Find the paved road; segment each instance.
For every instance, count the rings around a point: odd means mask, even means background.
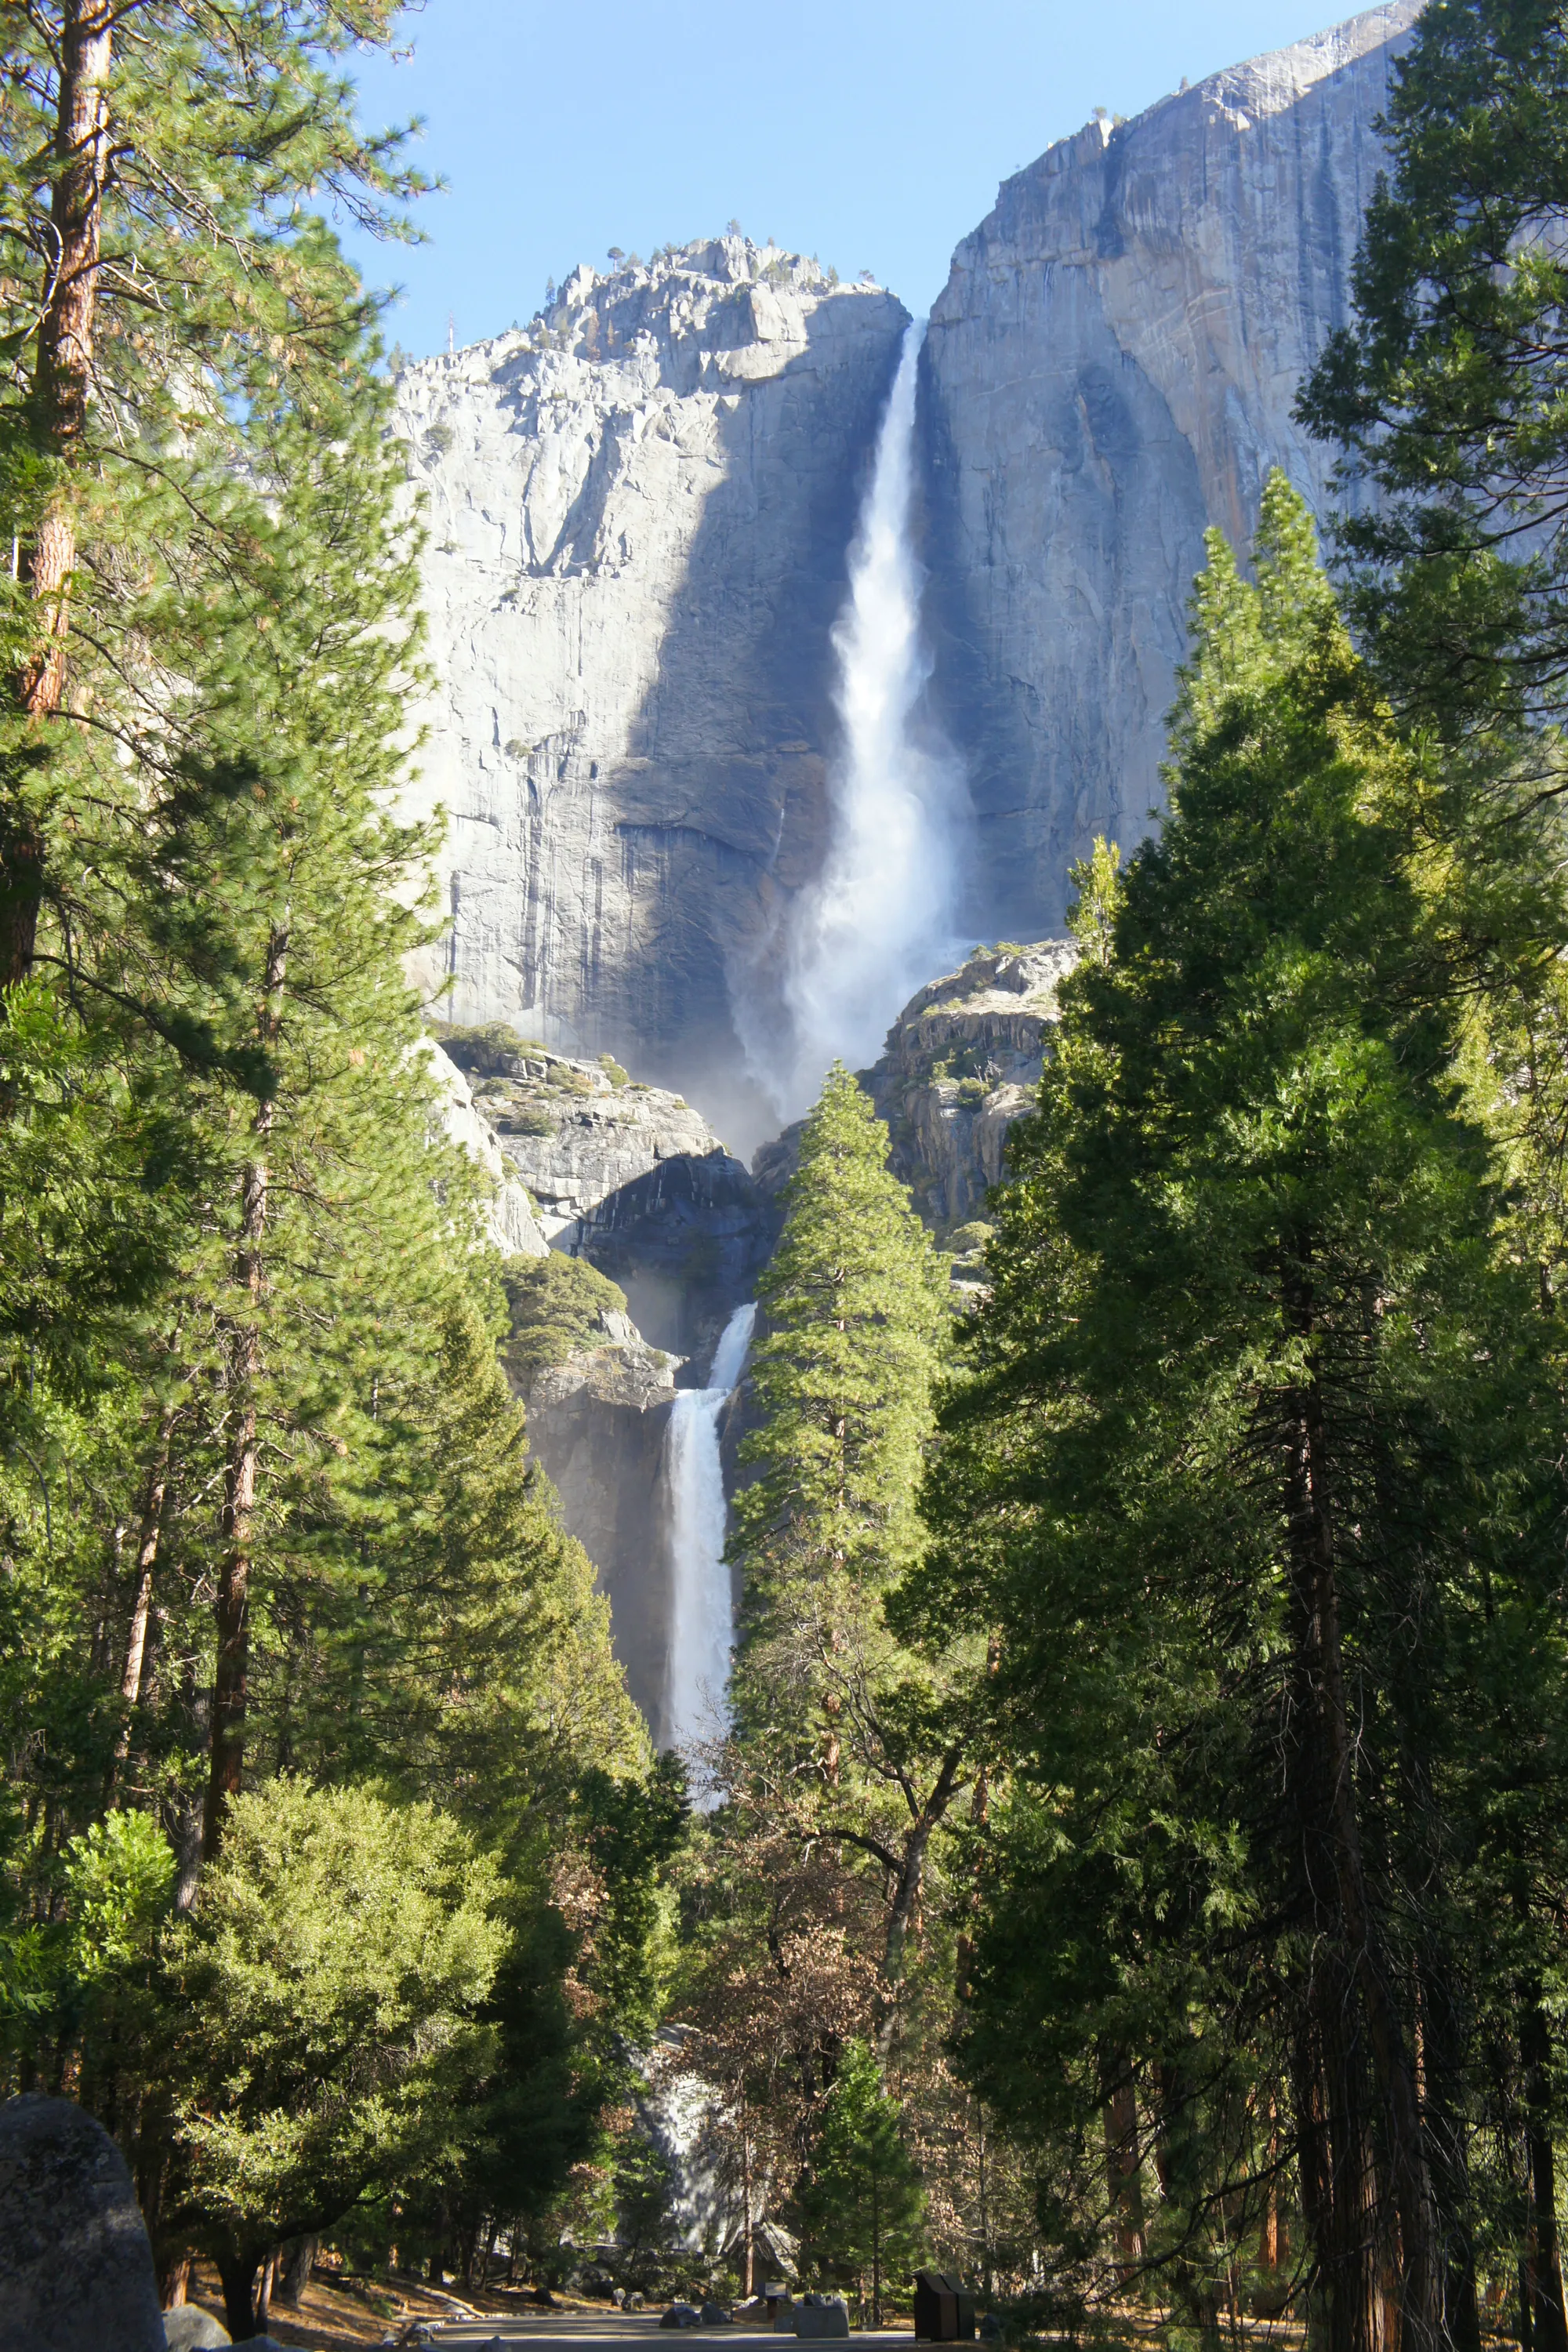
[[[442,2323],[437,2339],[441,2346],[483,2346],[492,2341],[554,2347],[554,2352],[653,2352],[653,2347],[681,2345],[727,2352],[784,2352],[784,2346],[798,2340],[744,2326],[677,2331],[659,2328],[658,2314],[622,2315],[591,2314],[567,2315],[543,2312]],[[864,2352],[885,2347],[885,2352],[912,2352],[913,2337],[910,2330],[855,2333],[850,2342]]]

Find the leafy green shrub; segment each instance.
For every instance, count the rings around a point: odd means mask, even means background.
[[[218,2260],[231,2327],[248,2315],[252,2281],[269,2244],[329,2224],[367,2189],[447,2144],[479,2071],[492,2055],[493,2032],[476,2019],[506,1948],[495,1870],[456,1825],[425,1804],[394,1805],[361,1788],[321,1789],[286,1775],[233,1801],[221,1855],[205,1868],[193,1911],[166,1936],[164,1958],[175,2036],[168,2053],[176,2120],[179,2213],[193,2241]]]
[[[501,1356],[515,1387],[524,1395],[540,1371],[592,1344],[604,1312],[626,1313],[625,1292],[586,1261],[553,1252],[547,1257],[508,1266],[504,1277],[510,1315],[510,1328]]]
[[[978,1252],[989,1242],[994,1231],[994,1224],[983,1220],[975,1220],[955,1228],[945,1239],[942,1246],[952,1255],[962,1255]]]
[[[513,1108],[500,1122],[503,1131],[529,1136],[542,1137],[553,1135],[557,1129],[555,1121],[547,1109],[536,1105],[525,1104]]]
[[[449,1058],[470,1077],[504,1075],[509,1062],[520,1056],[541,1057],[548,1050],[537,1041],[524,1038],[507,1024],[496,1022],[475,1025],[433,1023],[434,1034]]]
[[[599,1055],[599,1065],[610,1080],[613,1087],[618,1089],[628,1083],[629,1073],[608,1054]]]

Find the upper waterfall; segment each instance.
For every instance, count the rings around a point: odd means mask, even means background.
[[[951,748],[921,717],[920,706],[931,665],[921,631],[921,599],[925,576],[913,547],[916,400],[924,322],[909,326],[877,440],[873,468],[850,555],[848,596],[832,636],[838,674],[834,701],[843,726],[843,747],[829,772],[830,832],[824,868],[793,909],[782,987],[789,1030],[787,1049],[755,1074],[786,1118],[808,1108],[835,1058],[858,1068],[875,1059],[888,1027],[915,988],[951,960],[960,887],[966,862],[968,806],[961,764]]]

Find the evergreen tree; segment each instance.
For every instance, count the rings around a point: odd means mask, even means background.
[[[6,624],[9,718],[0,765],[0,989],[10,989],[33,968],[43,909],[69,932],[47,940],[48,959],[89,960],[94,920],[112,920],[114,850],[132,835],[147,768],[157,774],[179,730],[181,697],[167,692],[165,621],[244,551],[254,505],[242,490],[248,408],[330,388],[374,310],[305,198],[329,198],[371,226],[398,228],[386,207],[422,184],[398,164],[399,136],[363,137],[334,61],[356,43],[391,37],[391,0],[59,0],[7,16],[0,124],[0,245],[4,249],[0,434],[16,560]],[[78,831],[89,808],[96,872]]]
[[[1391,169],[1368,208],[1352,280],[1358,323],[1333,335],[1300,396],[1303,421],[1345,448],[1344,487],[1372,489],[1336,527],[1351,566],[1353,609],[1395,698],[1451,728],[1560,713],[1568,656],[1568,541],[1562,514],[1568,443],[1563,414],[1562,337],[1568,278],[1559,230],[1568,201],[1568,48],[1561,12],[1542,0],[1476,0],[1426,7],[1394,70],[1386,128]]]
[[[1513,1266],[1492,1249],[1489,1157],[1458,1096],[1459,1046],[1420,823],[1431,780],[1374,700],[1339,622],[1300,503],[1279,476],[1267,489],[1253,588],[1215,540],[1174,726],[1171,821],[1127,872],[1106,960],[1089,957],[1070,982],[1038,1118],[1017,1131],[989,1262],[994,1286],[944,1412],[950,1441],[931,1495],[943,1540],[918,1580],[930,1622],[999,1629],[992,1739],[1014,1762],[973,1985],[970,2062],[989,2099],[1026,2126],[1030,2100],[1059,2126],[1058,2181],[1096,2112],[1106,2118],[1105,2207],[1121,2217],[1120,2278],[1144,2255],[1121,2151],[1154,2142],[1168,2209],[1151,2252],[1202,2294],[1215,2229],[1264,2223],[1293,2159],[1326,2343],[1347,2349],[1379,2341],[1391,2278],[1407,2341],[1477,2340],[1472,2136],[1483,2091],[1468,2018],[1494,1990],[1484,1925],[1497,1891],[1472,1876],[1496,1768],[1482,1690],[1514,1674],[1554,1789],[1554,1615],[1555,1407]]]
[[[753,1705],[775,1716],[790,1686],[809,1687],[809,1666],[763,1693],[755,1689],[756,1664],[764,1654],[776,1673],[781,1647],[805,1635],[815,1647],[830,1644],[836,1633],[865,1622],[921,1542],[915,1502],[943,1318],[941,1280],[931,1243],[887,1162],[887,1133],[853,1076],[836,1064],[802,1132],[798,1168],[786,1185],[784,1230],[758,1290],[768,1328],[751,1354],[750,1388],[757,1424],[741,1455],[751,1474],[735,1504],[733,1551],[744,1580],[746,1643],[739,1685],[742,1721]]]
[[[898,2104],[886,2094],[874,2053],[864,2041],[847,2044],[834,2083],[823,2104],[804,2208],[803,2260],[809,2271],[824,2266],[834,2273],[848,2273],[859,2280],[862,2303],[867,2303],[865,2282],[869,2277],[869,2323],[879,2329],[884,2282],[905,2282],[922,2253],[923,2201],[920,2183],[900,2133]]]

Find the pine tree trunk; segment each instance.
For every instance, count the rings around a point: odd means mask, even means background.
[[[1538,1985],[1528,1988],[1521,2008],[1520,2038],[1525,2077],[1526,2129],[1530,2172],[1530,2241],[1524,2267],[1531,2327],[1536,2352],[1568,2352],[1568,2324],[1565,2319],[1555,2176],[1555,2154],[1552,2134],[1548,2084],[1551,2057],[1550,2030]]]
[[[1316,1752],[1300,1787],[1316,1818],[1302,1822],[1309,1850],[1318,1848],[1331,1871],[1340,1941],[1365,2016],[1399,2240],[1404,2352],[1427,2352],[1442,2340],[1442,2274],[1415,2077],[1366,1892],[1342,1653],[1339,1606],[1329,1505],[1326,1434],[1321,1392],[1314,1377],[1296,1399],[1286,1426],[1286,1485],[1296,1605],[1299,1677],[1310,1716],[1303,1731]],[[1287,1303],[1298,1330],[1310,1332],[1310,1300],[1305,1284],[1294,1276],[1287,1281]],[[1343,2159],[1352,2150],[1335,2146],[1332,2184],[1336,2201],[1348,2188]],[[1342,2249],[1346,2241],[1334,2218],[1331,2233]]]
[[[217,1643],[213,1693],[209,1773],[204,1820],[202,1859],[208,1862],[219,1852],[228,1807],[242,1788],[248,1661],[248,1606],[258,1454],[258,1391],[262,1370],[259,1318],[263,1288],[263,1254],[268,1192],[267,1149],[274,1121],[274,1104],[261,1104],[253,1123],[254,1156],[242,1172],[240,1237],[235,1263],[236,1284],[246,1302],[226,1334],[226,1381],[233,1421],[229,1435],[220,1528],[223,1560],[216,1608]],[[271,1045],[278,1034],[289,938],[286,924],[270,934],[258,1027],[264,1043]]]
[[[106,1777],[105,1804],[112,1803],[118,1776],[129,1756],[132,1713],[140,1699],[148,1625],[150,1622],[155,1567],[172,1457],[172,1438],[175,1415],[172,1407],[161,1418],[152,1461],[142,1494],[138,1528],[137,1580],[121,1679],[121,1698],[124,1713]]]
[[[1115,2230],[1120,2283],[1126,2284],[1141,2269],[1145,2251],[1137,2103],[1126,2051],[1108,2052],[1104,2065],[1103,2127],[1106,2155],[1108,2204]]]
[[[84,439],[91,374],[109,129],[107,85],[111,58],[114,0],[63,0],[52,212],[53,248],[44,288],[34,389],[35,414],[45,447],[68,471]],[[56,715],[63,703],[69,584],[77,556],[69,479],[58,483],[26,555],[25,575],[42,613],[42,644],[17,681],[18,700],[28,718],[39,722]],[[11,807],[0,816],[0,991],[25,980],[34,956],[43,880],[44,844],[36,818],[26,808]]]

